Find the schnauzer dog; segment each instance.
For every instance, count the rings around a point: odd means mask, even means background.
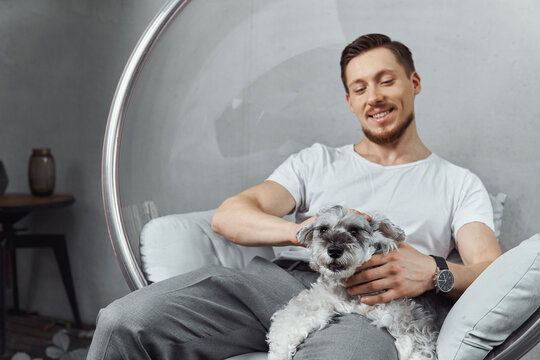
[[[344,281],[355,273],[355,269],[370,259],[374,253],[387,253],[396,249],[398,243],[405,240],[405,233],[386,218],[374,215],[369,222],[364,216],[339,206],[334,206],[319,213],[315,222],[302,228],[297,235],[298,241],[307,246],[311,253],[310,267],[321,274],[311,288],[303,291],[291,300],[285,307],[274,314],[267,338],[269,345],[269,360],[292,359],[298,347],[312,331],[324,328],[337,314],[354,313],[366,316],[376,326],[386,328],[394,338],[400,360],[436,359],[435,347],[438,331],[434,309],[429,307],[429,302],[421,304],[415,299],[397,299],[387,303],[371,306],[361,303],[358,296],[350,296],[343,285]]]

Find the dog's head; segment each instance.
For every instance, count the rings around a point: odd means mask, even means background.
[[[316,221],[304,227],[297,233],[297,240],[311,250],[311,258],[310,267],[328,278],[337,279],[347,278],[354,274],[355,269],[371,258],[374,253],[379,252],[386,253],[397,248],[397,243],[405,240],[405,235],[402,230],[390,222],[387,218],[380,216],[373,216],[370,222],[362,215],[349,210],[341,206],[335,206],[318,212]]]

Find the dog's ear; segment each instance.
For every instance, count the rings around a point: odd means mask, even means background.
[[[385,236],[379,231],[374,231],[371,237],[372,245],[374,248],[374,253],[384,253],[385,255],[394,250],[397,249],[397,242],[392,239]]]
[[[319,216],[326,213],[327,214],[333,214],[336,216],[342,217],[346,215],[348,210],[344,207],[340,205],[326,205],[322,207],[321,207],[317,213],[318,217]]]
[[[296,238],[299,243],[307,246],[311,245],[311,243],[313,239],[314,226],[314,222],[312,222],[307,225],[303,226],[296,234]]]
[[[378,215],[373,215],[370,223],[373,233],[372,239],[376,254],[377,253],[387,253],[396,249],[397,249],[397,243],[404,241],[406,237],[404,231],[400,228],[392,223],[388,218]]]
[[[397,242],[405,241],[406,236],[404,231],[400,228],[391,222],[388,218],[378,215],[374,215],[371,220],[370,223],[373,231],[382,233],[382,235]]]

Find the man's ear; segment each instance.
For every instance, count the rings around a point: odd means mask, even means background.
[[[413,89],[414,95],[418,95],[421,91],[422,87],[421,86],[421,79],[418,73],[416,71],[411,74],[411,78],[413,86]]]
[[[296,237],[297,241],[301,244],[306,246],[310,246],[313,238],[314,226],[314,222],[312,222],[305,226],[304,226],[297,232]]]

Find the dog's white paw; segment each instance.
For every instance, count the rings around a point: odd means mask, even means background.
[[[396,348],[398,352],[399,360],[409,360],[414,348],[414,342],[412,338],[408,336],[400,336],[396,338],[395,343]]]

